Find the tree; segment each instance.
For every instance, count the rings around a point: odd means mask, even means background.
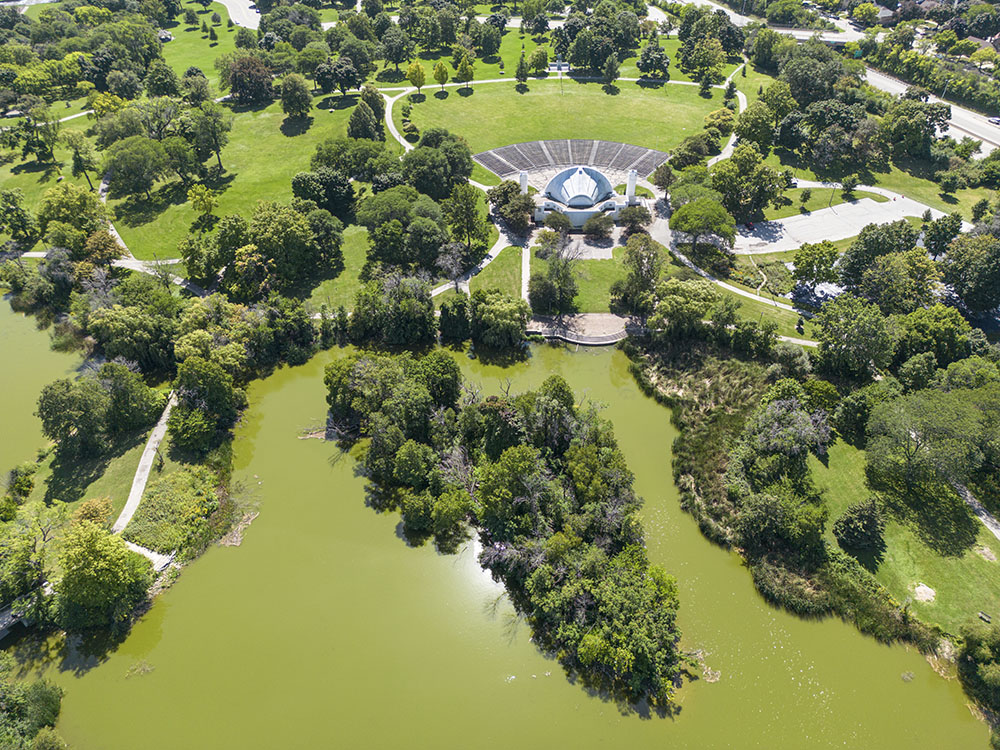
[[[94,193],[76,185],[64,182],[55,185],[45,191],[38,205],[37,228],[43,234],[49,232],[52,225],[59,224],[70,227],[78,232],[81,238],[81,248],[86,237],[107,226],[107,218],[105,206]],[[8,225],[12,236],[18,237],[23,220],[13,216],[15,220]],[[66,248],[76,251],[80,248]]]
[[[441,87],[444,92],[444,88],[449,79],[449,72],[447,67],[443,61],[439,61],[433,68],[433,75],[434,79]]]
[[[875,25],[878,21],[879,9],[876,5],[870,2],[865,2],[856,6],[851,13],[851,17],[861,25],[866,27]]]
[[[114,143],[107,151],[105,161],[105,171],[110,172],[109,187],[112,193],[127,196],[144,192],[148,200],[151,196],[149,191],[167,169],[167,155],[161,143],[141,135],[135,135]]]
[[[98,168],[98,162],[91,144],[80,131],[69,130],[63,136],[64,142],[71,152],[72,158],[72,173],[73,177],[85,176],[89,187],[93,191],[93,185],[89,174]]]
[[[381,39],[381,44],[386,61],[394,63],[395,71],[399,71],[399,64],[412,58],[414,49],[414,45],[408,36],[399,26],[394,24],[390,26]]]
[[[510,297],[495,289],[487,290],[477,289],[472,295],[470,307],[470,334],[474,343],[490,349],[498,350],[521,347],[525,339],[527,321],[530,314],[528,305],[523,299]]]
[[[643,206],[638,205],[624,207],[619,213],[618,220],[626,229],[629,234],[634,234],[638,232],[642,232],[652,221],[652,216],[649,210]]]
[[[146,385],[141,375],[118,363],[106,362],[97,372],[97,380],[108,396],[108,404],[104,414],[105,428],[111,437],[136,431],[141,428],[145,428],[155,422],[165,402],[164,396],[156,390]]]
[[[731,157],[716,164],[711,171],[711,187],[723,195],[722,202],[726,209],[737,219],[743,221],[749,219],[778,197],[784,190],[786,181],[778,171],[765,164],[760,152],[756,146],[748,143],[741,143],[736,146]]]
[[[348,136],[352,138],[375,140],[381,141],[385,139],[385,133],[382,123],[378,121],[369,105],[365,102],[359,100],[351,114],[348,124]]]
[[[746,141],[756,144],[763,154],[768,151],[772,143],[774,127],[774,113],[767,104],[759,100],[749,105],[739,117],[735,129],[735,133],[741,141]]]
[[[529,62],[531,68],[537,75],[548,69],[549,61],[547,49],[545,47],[539,46],[532,53]]]
[[[668,77],[669,57],[664,49],[660,44],[658,36],[653,35],[643,48],[636,63],[638,69],[644,76],[663,79]]]
[[[330,76],[335,83],[336,87],[340,89],[342,96],[346,96],[346,90],[360,87],[362,77],[351,59],[342,55],[333,64]]]
[[[760,96],[760,100],[773,112],[774,123],[775,127],[789,114],[800,107],[792,95],[790,86],[787,82],[779,80],[769,85]]]
[[[308,84],[302,76],[291,72],[283,78],[281,85],[281,102],[283,112],[291,118],[304,118],[308,116],[312,107],[311,96]]]
[[[419,93],[426,80],[424,67],[419,62],[415,61],[408,67],[406,75],[408,81],[416,88]]]
[[[669,225],[671,230],[685,233],[691,235],[691,246],[696,249],[699,239],[707,234],[721,240],[727,245],[731,245],[735,238],[735,223],[732,217],[720,203],[710,198],[704,197],[685,204],[671,214]]]
[[[234,98],[242,104],[253,104],[273,101],[272,75],[270,70],[264,61],[257,52],[240,53],[228,60],[221,58],[223,66],[220,70],[224,85],[228,86]]]
[[[216,155],[219,171],[223,170],[221,159],[221,150],[227,145],[233,121],[233,115],[222,106],[214,102],[207,101],[190,111],[190,125],[196,151],[199,157],[203,162],[212,152]]]
[[[623,259],[625,274],[624,278],[612,284],[611,291],[612,309],[619,308],[631,313],[645,317],[652,313],[655,303],[654,291],[661,275],[665,259],[664,254],[659,246],[646,234],[637,234],[630,237],[627,242]]]
[[[798,281],[813,287],[822,283],[833,283],[839,280],[835,265],[839,257],[839,252],[834,244],[827,239],[818,243],[806,243],[800,246],[794,253],[794,265],[793,276]]]
[[[865,270],[871,266],[877,257],[894,252],[906,252],[915,248],[918,235],[917,231],[904,219],[895,222],[883,224],[870,224],[863,228],[855,241],[842,256],[839,266],[842,284],[849,288],[855,288]]]
[[[936,264],[928,258],[926,252],[918,248],[904,253],[895,253],[879,256],[869,268],[865,270],[857,287],[857,293],[878,305],[884,314],[907,313],[920,307],[930,305],[934,298],[934,292],[941,277]]]
[[[94,378],[84,378],[78,381],[62,379],[46,385],[39,396],[36,414],[42,423],[42,431],[45,436],[56,443],[60,452],[85,455],[98,453],[105,445],[104,425],[109,403],[108,395]]]
[[[8,234],[16,241],[24,241],[35,237],[38,230],[37,223],[28,210],[23,207],[23,192],[19,189],[0,189],[0,231]]]
[[[962,216],[956,212],[942,217],[929,223],[924,232],[924,244],[935,260],[946,251],[950,243],[960,234],[962,225]]]
[[[974,312],[983,312],[996,309],[1000,304],[1000,240],[988,234],[976,235],[962,234],[952,241],[943,262],[944,281],[951,286],[967,308]]]
[[[168,420],[168,427],[172,440],[180,449],[193,453],[203,453],[211,447],[219,435],[230,429],[235,422],[240,410],[245,407],[246,397],[242,390],[234,385],[232,376],[224,371],[218,363],[196,356],[190,356],[178,365],[174,389],[179,400]]]
[[[877,307],[847,292],[824,304],[814,319],[817,326],[821,359],[828,371],[864,379],[869,379],[892,362],[895,348],[892,335],[886,320]]]
[[[928,352],[934,353],[939,367],[946,367],[951,363],[969,356],[972,352],[972,327],[957,309],[938,303],[925,308],[919,308],[908,314],[895,319],[897,343],[897,361],[902,362],[917,354]]]
[[[703,320],[718,302],[719,294],[711,283],[702,279],[684,281],[674,278],[667,278],[659,282],[656,288],[656,303],[653,313],[648,322],[648,327],[654,339],[659,342],[667,342],[692,336],[704,327]]]
[[[56,619],[62,627],[73,630],[110,625],[119,625],[128,619],[137,605],[145,598],[147,589],[152,582],[151,565],[148,560],[128,549],[121,537],[113,535],[92,522],[84,521],[71,525],[65,534],[59,561],[64,574],[57,585],[56,594],[58,615]]]
[[[469,309],[470,305],[469,297],[461,293],[454,296],[447,297],[441,305],[440,312],[439,326],[442,339],[454,341],[463,341],[468,339],[470,335]]]
[[[515,80],[520,84],[524,84],[528,78],[529,70],[523,49],[522,49],[515,72]]]
[[[464,243],[468,252],[474,243],[485,243],[489,235],[487,226],[479,208],[479,190],[468,184],[458,184],[453,187],[450,197],[443,202],[442,206],[443,212],[454,239]]]
[[[326,210],[343,221],[347,221],[352,217],[354,208],[354,190],[349,178],[342,172],[330,167],[322,166],[311,172],[300,172],[292,178],[292,193],[298,198],[315,202],[318,207]]]
[[[465,83],[467,89],[469,88],[468,84],[474,79],[474,68],[469,56],[470,55],[465,55],[463,58],[456,71],[455,80],[460,83]]]
[[[187,198],[196,212],[200,215],[206,217],[211,216],[218,203],[218,198],[216,193],[202,184],[191,186],[187,193]]]
[[[981,418],[975,406],[959,392],[944,393],[934,390],[923,390],[875,406],[868,423],[868,439],[866,447],[866,476],[873,487],[883,491],[911,494],[929,482],[938,483],[963,482],[982,460],[975,438],[981,433]]]
[[[494,25],[487,23],[482,26],[480,32],[479,49],[482,55],[486,57],[491,57],[496,55],[499,51],[502,40],[501,30]]]
[[[620,72],[620,65],[617,57],[613,52],[605,62],[603,68],[603,77],[606,84],[611,85],[619,78]]]
[[[666,192],[674,182],[675,176],[671,167],[668,162],[665,161],[655,169],[651,178],[652,183],[657,187]]]
[[[167,96],[179,97],[180,91],[178,78],[174,70],[161,59],[151,61],[144,82],[147,93],[150,97]]]
[[[692,72],[694,78],[704,84],[713,82],[720,76],[720,72],[725,59],[725,53],[719,40],[714,37],[706,36],[696,42],[691,53],[687,58],[686,65]]]

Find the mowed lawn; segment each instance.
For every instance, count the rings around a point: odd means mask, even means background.
[[[900,604],[909,601],[910,609],[921,619],[954,634],[965,623],[976,620],[979,610],[1000,617],[1000,562],[987,560],[979,550],[989,550],[995,558],[1000,558],[1000,542],[977,520],[969,514],[976,533],[975,543],[951,554],[943,554],[927,545],[919,527],[891,516],[884,534],[886,549],[874,575]],[[810,464],[816,484],[822,490],[830,513],[827,529],[828,539],[836,545],[832,532],[833,524],[849,505],[867,497],[869,493],[864,476],[865,453],[839,439],[831,446],[827,466],[811,456]],[[919,602],[913,595],[917,584],[924,584],[935,591],[934,602]]]
[[[561,83],[557,81],[529,81],[526,92],[520,94],[512,83],[478,84],[468,91],[451,87],[443,92],[428,90],[426,100],[412,105],[411,120],[422,130],[431,127],[443,127],[464,137],[474,153],[509,144],[542,139],[599,139],[629,143],[668,151],[686,137],[701,131],[704,116],[721,105],[722,91],[713,88],[711,97],[702,97],[694,86],[668,84],[655,88],[645,88],[633,83],[622,82],[610,93],[598,82],[583,83],[567,79]],[[398,105],[392,111],[398,128],[401,124]]]
[[[296,173],[309,169],[310,160],[317,144],[328,138],[346,135],[346,125],[356,98],[348,96],[346,100],[338,96],[314,99],[314,108],[308,123],[297,123],[286,118],[278,101],[263,109],[239,111],[235,115],[229,142],[222,152],[222,161],[225,171],[221,179],[208,185],[219,192],[219,204],[215,216],[238,213],[248,217],[258,200],[288,201],[292,198],[291,179]],[[176,257],[178,244],[188,233],[197,216],[178,179],[160,183],[152,192],[152,201],[140,196],[110,202],[115,211],[117,227],[127,245],[137,258],[144,259]],[[339,109],[320,109],[315,105],[344,107]]]
[[[522,247],[511,246],[503,249],[489,264],[470,280],[470,290],[474,292],[480,289],[487,290],[495,288],[499,289],[505,294],[517,298],[521,296],[521,277]]]
[[[183,12],[166,28],[175,39],[162,45],[162,57],[180,77],[190,67],[199,67],[214,88],[219,89],[219,76],[214,64],[217,58],[235,49],[236,26],[227,29],[228,12],[225,6],[213,1],[206,9],[192,0],[188,0],[181,5],[182,11],[193,10],[198,14],[198,23],[193,26],[186,25],[183,20]],[[200,28],[203,21],[216,30],[219,39],[213,43],[209,38],[208,33],[203,33]],[[218,13],[222,19],[219,24],[213,25],[211,19],[212,13]]]

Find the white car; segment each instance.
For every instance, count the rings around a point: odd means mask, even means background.
[[[988,123],[995,125],[1000,125],[1000,117],[992,117],[988,119]]]

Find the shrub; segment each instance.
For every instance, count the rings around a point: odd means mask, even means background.
[[[837,519],[833,527],[833,532],[840,546],[846,550],[868,550],[877,548],[882,545],[882,535],[885,523],[878,504],[874,496],[849,506],[842,516]]]

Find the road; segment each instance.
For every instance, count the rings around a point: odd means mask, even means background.
[[[948,103],[951,107],[951,117],[946,134],[958,140],[965,136],[970,136],[983,142],[980,157],[984,156],[1000,146],[1000,127],[990,124],[986,116],[964,108],[931,95],[930,101]],[[878,89],[897,95],[903,94],[911,85],[868,67],[866,71],[866,79],[869,84]]]

